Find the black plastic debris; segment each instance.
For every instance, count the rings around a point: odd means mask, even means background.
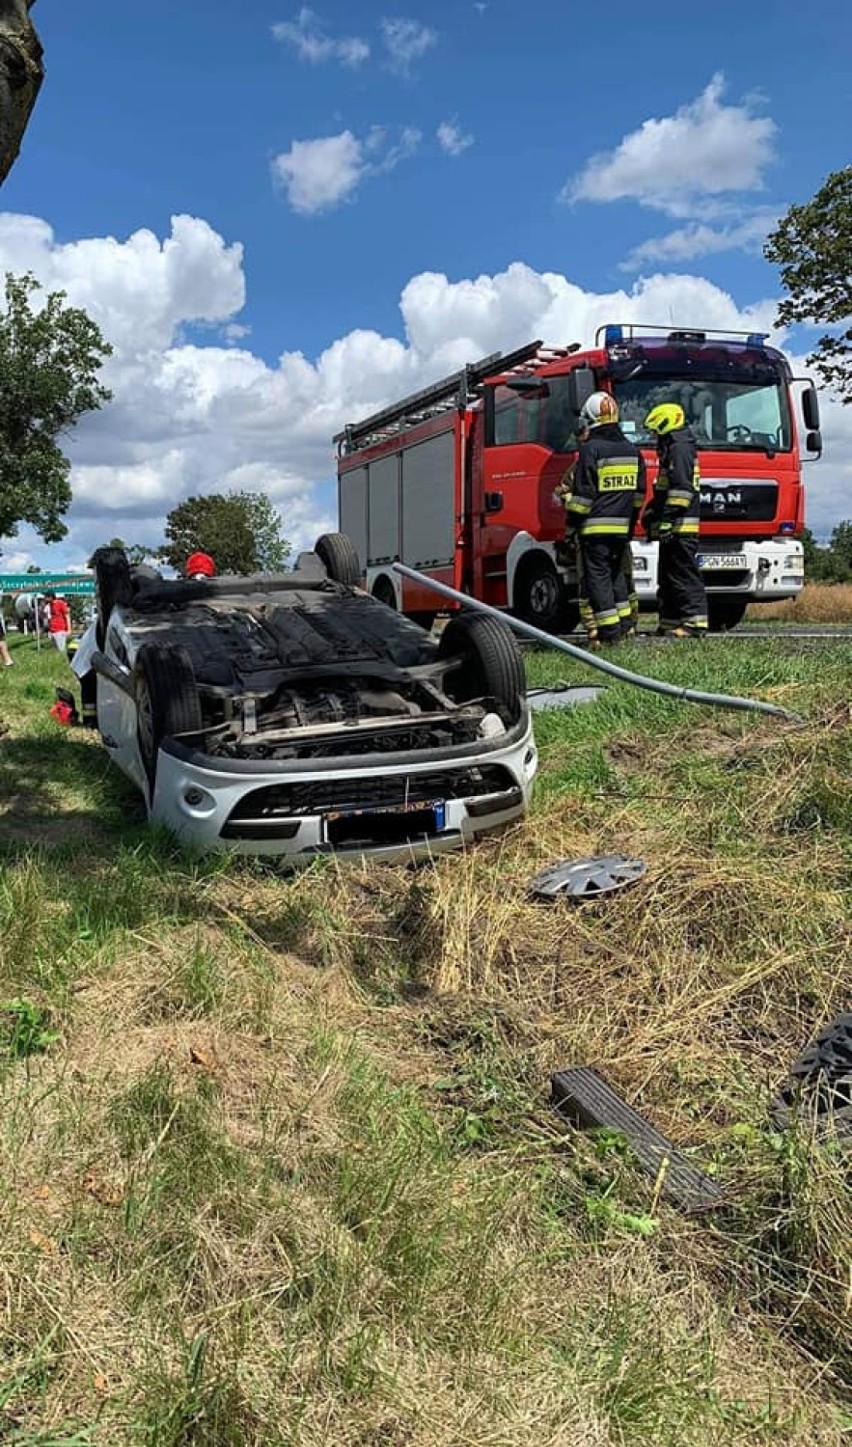
[[[561,861],[546,868],[536,875],[530,883],[529,889],[534,898],[549,901],[559,898],[590,899],[628,887],[643,877],[647,870],[647,865],[644,861],[632,859],[619,855],[613,855]]]
[[[772,1104],[771,1115],[778,1129],[786,1129],[795,1121],[800,1121],[821,1134],[832,1128],[837,1135],[852,1138],[852,1013],[842,1013],[826,1026],[796,1059],[784,1085]]]
[[[680,1149],[658,1131],[589,1067],[578,1067],[554,1073],[551,1078],[552,1103],[557,1112],[572,1125],[585,1130],[606,1129],[618,1132],[624,1139],[640,1168],[654,1179],[659,1194],[687,1212],[696,1213],[716,1208],[724,1202],[723,1193],[715,1183],[692,1164]]]
[[[606,691],[604,687],[598,687],[586,685],[569,685],[565,684],[546,688],[542,687],[527,690],[527,701],[531,709],[535,711],[572,708],[581,705],[595,702]]]

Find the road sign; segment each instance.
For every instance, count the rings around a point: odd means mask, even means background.
[[[93,575],[82,573],[66,573],[6,574],[0,573],[0,593],[45,593],[49,591],[76,596],[92,596],[95,592],[95,581]]]

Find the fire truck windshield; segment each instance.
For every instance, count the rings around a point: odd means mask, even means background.
[[[646,444],[653,440],[643,427],[643,419],[654,406],[666,402],[679,403],[683,410],[701,448],[717,450],[790,451],[792,444],[790,411],[785,387],[778,383],[756,384],[745,381],[708,381],[697,378],[685,379],[673,376],[669,379],[657,376],[614,382],[614,391],[619,405],[621,426],[626,436],[636,443]]]

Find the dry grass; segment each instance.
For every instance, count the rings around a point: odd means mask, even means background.
[[[812,583],[806,585],[798,597],[783,603],[751,605],[747,614],[748,621],[758,623],[771,620],[784,621],[792,624],[819,623],[852,624],[852,584],[838,584]]]
[[[327,862],[290,881],[256,868],[187,864],[142,830],[101,833],[101,847],[8,852],[0,884],[0,1000],[27,999],[59,1041],[0,1062],[0,1429],[20,1444],[91,1442],[103,1446],[459,1447],[469,1444],[605,1447],[838,1446],[848,1425],[850,1195],[844,1159],[807,1139],[774,1135],[765,1108],[788,1063],[822,1022],[849,1003],[852,730],[848,708],[827,704],[851,665],[845,652],[805,660],[758,648],[728,663],[813,715],[804,730],[698,713],[618,694],[590,711],[541,720],[542,779],[535,816],[502,839],[426,870],[339,869]],[[686,1219],[663,1204],[618,1148],[563,1134],[546,1107],[550,1070],[589,1062],[720,1177],[729,1205],[713,1218]],[[533,906],[524,893],[531,872],[558,857],[613,850],[644,856],[650,872],[635,891],[578,909]],[[64,795],[70,818],[104,786],[88,755]],[[68,736],[44,734],[44,768],[61,770]],[[40,726],[19,702],[12,740]],[[658,669],[696,669],[688,654],[659,656]]]

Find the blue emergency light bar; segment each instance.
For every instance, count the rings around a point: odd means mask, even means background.
[[[763,348],[770,334],[753,332],[706,329],[673,329],[662,325],[630,323],[626,324],[609,324],[597,329],[594,345],[599,346],[603,336],[603,345],[609,349],[645,337],[645,333],[662,333],[659,343],[701,344],[711,337],[718,337],[753,348]]]

